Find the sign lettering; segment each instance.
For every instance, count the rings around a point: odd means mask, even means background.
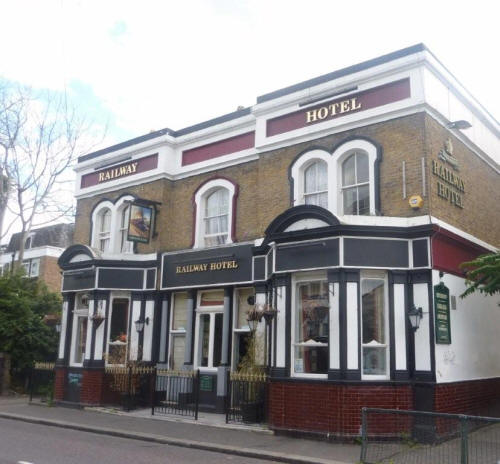
[[[437,181],[437,195],[442,198],[449,201],[451,204],[463,209],[463,193],[465,193],[465,184],[464,180],[442,164],[435,160],[432,160],[432,174],[445,182]]]
[[[435,319],[436,343],[441,344],[450,344],[451,342],[450,320],[449,301],[449,290],[442,282],[434,287],[434,297]]]
[[[179,266],[176,266],[176,274],[189,273],[201,272],[210,271],[214,271],[228,269],[238,269],[238,264],[236,260],[231,260],[229,261],[220,261],[198,264],[191,264]]]
[[[98,183],[111,180],[120,177],[136,173],[138,164],[137,162],[136,162],[125,165],[104,171],[99,173]]]

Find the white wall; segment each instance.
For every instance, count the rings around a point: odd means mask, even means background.
[[[444,274],[443,281],[450,291],[450,301],[452,295],[456,295],[457,309],[453,310],[450,303],[451,345],[436,344],[435,354],[436,360],[436,382],[446,382],[496,377],[500,376],[500,314],[499,297],[487,297],[480,294],[474,294],[463,299],[458,298],[465,289],[464,279],[452,275]],[[433,286],[439,283],[439,271],[433,271]]]

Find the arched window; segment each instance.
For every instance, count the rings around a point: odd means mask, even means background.
[[[366,215],[370,214],[370,201],[369,162],[367,154],[359,151],[355,151],[346,158],[342,163],[342,184],[341,188],[342,194],[343,213],[350,215]]]
[[[125,253],[133,253],[133,242],[127,241],[128,227],[130,212],[130,204],[121,209],[120,214],[120,225],[119,234],[120,252]]]
[[[111,218],[111,210],[107,208],[101,211],[99,216],[98,233],[98,247],[100,251],[104,252],[109,251],[110,245]]]
[[[304,171],[304,203],[314,205],[320,206],[324,208],[328,208],[328,166],[326,162],[319,160],[309,165]]]
[[[235,203],[237,195],[237,186],[229,180],[221,178],[216,178],[208,181],[200,186],[194,195],[195,210],[194,248],[215,246],[232,243],[234,231],[234,225],[233,212],[235,208]]]
[[[205,202],[204,225],[204,242],[205,246],[215,246],[227,243],[228,233],[229,203],[229,193],[227,189],[223,188],[218,188],[207,196]]]

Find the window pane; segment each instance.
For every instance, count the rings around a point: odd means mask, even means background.
[[[304,173],[304,194],[326,190],[328,185],[327,172],[327,164],[322,161],[315,162],[306,169]]]
[[[250,296],[254,296],[254,288],[246,288],[244,289],[237,289],[237,311],[236,322],[235,327],[239,329],[244,328],[249,328],[247,318],[248,311],[254,306],[248,304],[248,299]]]
[[[200,358],[199,365],[202,367],[208,367],[209,351],[210,329],[210,314],[201,314],[200,317]]]
[[[179,330],[186,329],[187,313],[187,293],[175,293],[173,299],[173,305],[172,330]]]
[[[224,303],[224,290],[219,291],[203,292],[200,298],[200,306],[222,306]]]
[[[343,162],[342,167],[342,185],[347,186],[355,184],[355,154],[352,154]]]
[[[217,367],[221,364],[222,341],[223,316],[222,313],[216,313],[215,316],[214,339],[213,367]]]
[[[100,231],[101,233],[110,231],[111,215],[111,211],[108,209],[102,213],[101,218]]]
[[[370,215],[369,187],[368,184],[365,186],[358,187],[358,214],[361,215]]]
[[[172,339],[172,346],[171,350],[170,361],[171,369],[178,370],[182,369],[184,361],[185,339],[185,335],[174,335]]]
[[[368,155],[361,153],[356,153],[356,172],[357,176],[356,183],[361,183],[369,181],[369,172]]]
[[[76,331],[75,350],[74,363],[82,363],[84,359],[86,343],[87,329],[87,323],[88,319],[87,316],[78,316],[77,320]]]
[[[362,324],[363,344],[386,344],[385,327],[385,309],[384,280],[380,279],[362,279]]]
[[[363,349],[363,374],[372,375],[387,375],[386,364],[386,347],[368,347],[364,346]]]
[[[343,190],[343,213],[347,215],[352,215],[357,214],[357,188],[352,188]]]
[[[295,363],[294,370],[298,373],[326,373],[328,369],[328,346],[329,322],[328,283],[323,281],[298,284],[298,298],[296,311],[295,338]]]
[[[128,324],[128,311],[129,303],[128,299],[121,299],[114,299],[113,302],[111,314],[110,331],[109,337],[111,342],[127,342]]]

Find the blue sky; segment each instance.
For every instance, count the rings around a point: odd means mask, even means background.
[[[359,1],[355,2],[275,0],[260,1],[200,0],[182,1],[46,0],[42,1],[4,0],[2,4],[2,61],[0,75],[23,84],[64,92],[97,125],[108,125],[107,137],[102,144],[107,145],[165,127],[178,129],[235,110],[238,105],[251,106],[258,95],[423,41],[473,95],[498,119],[500,108],[497,86],[499,66],[495,51],[498,38],[494,2],[478,0],[473,3],[457,0],[407,2],[395,1]]]

